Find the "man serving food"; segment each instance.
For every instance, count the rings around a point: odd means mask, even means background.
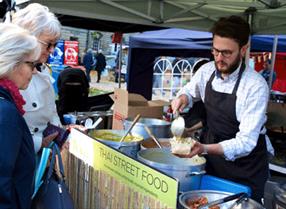
[[[244,57],[247,51],[250,32],[249,24],[243,19],[237,16],[232,16],[225,18],[220,18],[214,25],[211,30],[213,37],[213,42],[212,53],[215,61],[204,64],[196,73],[189,83],[179,91],[177,98],[172,101],[172,107],[173,111],[181,111],[187,106],[191,107],[193,103],[200,100],[204,103],[206,111],[206,131],[201,142],[195,142],[191,149],[190,153],[184,157],[192,157],[197,154],[208,153],[206,157],[207,161],[206,168],[207,173],[222,178],[249,186],[252,190],[252,198],[260,203],[264,192],[264,185],[268,177],[269,172],[265,134],[266,111],[268,100],[269,90],[265,81],[261,75],[244,63]]]

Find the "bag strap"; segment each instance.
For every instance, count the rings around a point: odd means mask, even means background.
[[[49,180],[51,178],[53,171],[53,170],[55,166],[56,156],[58,156],[58,161],[61,177],[63,179],[65,178],[64,173],[63,165],[61,156],[60,151],[56,143],[54,143],[52,149],[52,156],[48,172],[47,176],[47,180]]]
[[[53,171],[56,157],[56,155],[58,155],[59,167],[61,175],[61,179],[63,179],[64,181],[65,175],[64,177],[64,172],[62,160],[59,148],[58,148],[57,144],[52,142],[49,147],[50,148],[43,148],[41,156],[39,165],[36,171],[35,179],[34,192],[32,196],[32,200],[34,198],[37,192],[42,184],[44,180],[42,179],[44,175],[47,165],[50,154],[51,149],[52,151],[52,156],[48,172],[46,180],[47,181],[50,179]]]
[[[49,167],[47,176],[46,181],[49,181],[50,177],[51,178],[53,171],[55,163],[56,156],[56,152],[55,147],[53,144],[52,151],[52,156],[51,158]]]
[[[62,180],[63,179],[65,178],[64,169],[64,168],[61,155],[60,150],[57,144],[55,142],[55,146],[54,144],[58,157],[58,161],[60,172],[62,176]]]
[[[47,166],[48,160],[50,153],[51,148],[43,148],[40,160],[40,162],[37,168],[35,178],[34,192],[32,197],[33,199],[39,189],[43,182],[42,178],[45,172]]]

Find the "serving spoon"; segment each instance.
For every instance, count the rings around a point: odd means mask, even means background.
[[[131,125],[124,135],[122,137],[119,142],[120,144],[122,142],[131,131],[134,126],[140,118],[141,116],[139,113],[134,119]]]
[[[154,141],[156,143],[159,148],[163,148],[162,147],[160,143],[157,139],[152,133],[150,129],[145,125],[144,127],[146,131],[149,135]]]
[[[174,113],[176,114],[175,119],[172,121],[171,126],[171,131],[173,135],[174,136],[178,139],[181,138],[184,132],[185,128],[185,121],[183,117],[178,115],[180,114],[178,112]]]

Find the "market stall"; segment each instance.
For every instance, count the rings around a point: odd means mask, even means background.
[[[115,148],[107,145],[95,137],[91,137],[79,131],[72,129],[70,137],[71,138],[70,149],[66,159],[66,173],[68,185],[75,203],[75,207],[79,209],[88,208],[93,208],[97,209],[106,208],[171,208],[186,208],[187,200],[191,198],[188,191],[193,190],[199,194],[198,188],[201,192],[201,196],[207,197],[208,193],[206,190],[211,190],[217,196],[209,197],[209,201],[228,196],[234,193],[238,193],[242,192],[246,195],[250,195],[250,188],[229,181],[206,175],[200,176],[199,180],[196,176],[188,175],[192,183],[187,185],[183,183],[180,176],[175,176],[155,166],[133,157],[129,156]],[[243,205],[260,205],[251,200],[244,201]],[[221,205],[224,207],[229,207],[235,203],[235,199]],[[189,168],[189,173],[195,173],[197,169]],[[140,153],[142,158],[146,150]],[[177,172],[185,172],[182,170],[177,168]]]
[[[108,146],[76,130],[72,130],[71,135],[70,153],[68,156],[67,171],[68,183],[77,209],[86,208],[147,208],[176,208],[178,191],[178,182],[177,180],[162,173],[143,164],[111,147]]]
[[[205,174],[205,160],[194,162],[195,158],[188,161],[183,160],[171,154],[169,149],[170,133],[170,122],[161,120],[164,105],[155,106],[157,101],[151,101],[154,103],[149,103],[142,96],[134,94],[130,94],[126,91],[121,89],[116,89],[113,97],[115,101],[113,119],[113,123],[126,130],[114,130],[101,126],[105,130],[91,130],[86,134],[73,129],[70,136],[70,148],[65,165],[68,184],[77,208],[161,208],[176,208],[184,204],[180,202],[182,198],[192,194],[192,191],[199,193],[206,190],[212,190],[220,197],[243,192],[250,195],[251,191],[249,187],[226,180]],[[123,142],[119,142],[120,138],[130,126],[131,120],[139,113],[146,117],[151,117],[150,119],[142,118],[136,124],[130,136]],[[149,127],[154,135],[164,141],[164,149],[158,149],[156,143],[146,145],[150,134],[143,131],[145,126]],[[245,202],[242,204],[259,204],[251,201]],[[99,118],[99,115],[93,115],[93,121]],[[92,112],[81,113],[86,114],[90,117]],[[274,198],[272,192],[271,201]],[[136,140],[131,138],[136,136]],[[204,195],[208,195],[207,191]]]

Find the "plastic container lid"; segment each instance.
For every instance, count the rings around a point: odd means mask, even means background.
[[[201,183],[200,190],[211,190],[222,191],[231,193],[235,193],[244,192],[251,196],[251,191],[250,187],[225,179],[209,175],[204,175],[201,180]]]

